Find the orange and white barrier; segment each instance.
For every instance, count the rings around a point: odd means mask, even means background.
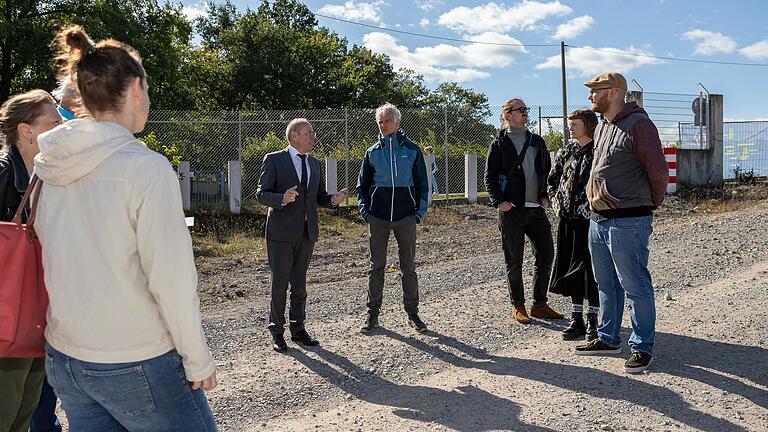
[[[673,147],[666,147],[663,149],[669,172],[669,176],[667,188],[667,193],[672,193],[676,192],[677,188],[676,175],[676,152],[677,148]]]

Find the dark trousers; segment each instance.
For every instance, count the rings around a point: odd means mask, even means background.
[[[540,208],[513,208],[506,212],[499,212],[499,222],[506,265],[506,272],[511,301],[514,306],[523,306],[525,302],[522,274],[522,267],[524,251],[525,235],[530,240],[535,261],[533,280],[533,294],[535,306],[541,306],[547,303],[547,286],[551,271],[554,254],[554,249],[551,226],[544,209]]]
[[[62,427],[55,413],[57,397],[53,389],[45,378],[43,382],[41,394],[39,402],[30,422],[29,432],[62,432]]]
[[[367,219],[369,227],[369,242],[370,262],[368,288],[368,301],[367,305],[369,313],[377,315],[382,305],[384,280],[388,244],[390,232],[394,232],[398,247],[399,263],[402,276],[403,300],[405,311],[409,314],[418,313],[419,296],[418,291],[418,282],[415,267],[416,229],[416,218],[411,216],[392,222],[368,215]]]
[[[0,358],[0,431],[18,432],[27,430],[30,420],[39,400],[42,383],[45,378],[45,363],[44,358]]]
[[[303,237],[298,242],[284,242],[267,240],[267,253],[271,276],[271,291],[270,314],[268,328],[272,334],[280,334],[284,333],[286,300],[288,287],[290,283],[290,296],[289,325],[291,333],[303,330],[306,316],[306,276],[314,245],[309,239],[305,228]]]

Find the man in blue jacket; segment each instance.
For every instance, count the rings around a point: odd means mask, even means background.
[[[429,186],[425,162],[420,148],[408,139],[400,128],[401,113],[393,104],[386,104],[376,109],[376,119],[380,132],[378,142],[366,150],[357,182],[358,202],[361,216],[369,224],[369,240],[370,262],[368,289],[368,314],[360,333],[367,333],[378,327],[378,318],[382,302],[386,257],[390,231],[393,231],[398,244],[399,260],[402,277],[404,307],[412,327],[419,333],[427,332],[427,325],[418,317],[418,282],[415,268],[416,224],[421,221],[427,210],[429,195]]]

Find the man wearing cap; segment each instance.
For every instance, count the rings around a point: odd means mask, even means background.
[[[602,321],[598,329],[598,339],[576,347],[576,355],[602,355],[622,352],[620,334],[625,292],[629,306],[632,332],[629,343],[632,352],[623,367],[627,373],[643,372],[651,364],[655,331],[656,314],[651,276],[648,268],[649,240],[652,229],[653,212],[663,201],[668,180],[668,171],[657,129],[644,109],[633,102],[625,103],[627,87],[626,79],[618,73],[608,72],[599,75],[584,84],[591,89],[588,98],[592,104],[592,110],[602,115],[594,134],[595,149],[593,166],[587,188],[587,196],[592,209],[589,238],[594,274],[598,283]]]

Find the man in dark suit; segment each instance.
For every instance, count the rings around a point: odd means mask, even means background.
[[[333,195],[326,193],[320,161],[308,154],[312,150],[316,136],[311,124],[305,118],[297,118],[290,122],[286,130],[286,138],[289,144],[286,149],[268,154],[264,157],[262,172],[258,184],[257,199],[260,203],[269,207],[266,224],[267,255],[271,273],[271,291],[270,314],[268,328],[273,338],[273,350],[280,352],[286,351],[287,347],[284,336],[286,298],[289,282],[291,287],[289,317],[289,326],[292,340],[307,346],[317,345],[318,341],[308,334],[304,327],[306,298],[306,276],[314,245],[318,237],[317,205],[333,209],[346,198],[346,188]]]

